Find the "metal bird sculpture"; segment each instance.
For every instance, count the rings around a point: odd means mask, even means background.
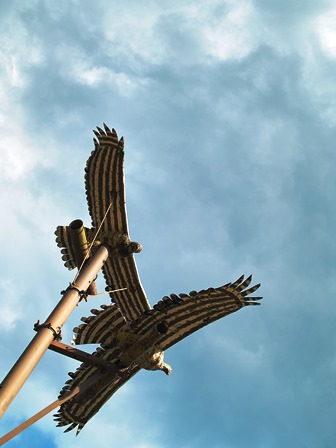
[[[170,375],[172,368],[164,362],[164,351],[199,329],[245,306],[258,304],[259,297],[251,296],[261,284],[251,286],[251,277],[241,277],[234,282],[200,291],[192,291],[188,294],[171,294],[162,298],[155,306],[150,306],[140,281],[133,253],[141,251],[141,244],[130,242],[125,202],[124,177],[124,143],[122,137],[119,141],[115,129],[110,130],[104,123],[104,129],[98,128],[95,132],[94,147],[85,169],[85,181],[87,200],[93,228],[85,229],[87,241],[93,251],[102,243],[111,246],[111,254],[102,269],[112,301],[111,305],[102,305],[100,310],[95,309],[91,310],[92,316],[80,319],[84,322],[74,329],[74,344],[101,344],[92,356],[105,362],[104,366],[114,366],[114,370],[83,362],[74,373],[69,373],[70,378],[60,392],[60,397],[64,396],[82,384],[91,380],[90,386],[84,392],[62,404],[54,417],[59,426],[67,426],[65,433],[77,427],[77,434],[111,397],[123,385],[141,369],[160,370]],[[73,246],[69,227],[59,226],[56,231],[58,247],[62,248],[63,259],[67,268],[71,269],[78,267],[79,263]]]

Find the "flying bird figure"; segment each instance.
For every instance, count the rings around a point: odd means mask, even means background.
[[[104,129],[98,128],[95,132],[94,147],[85,169],[85,181],[87,200],[93,228],[85,229],[87,240],[93,250],[102,243],[109,246],[111,251],[108,259],[102,268],[112,303],[90,311],[92,316],[80,319],[84,322],[74,329],[74,344],[101,344],[93,354],[97,359],[105,361],[105,365],[114,366],[114,370],[83,362],[74,373],[69,373],[70,378],[60,392],[60,398],[92,378],[92,383],[85,391],[62,404],[54,417],[59,426],[68,426],[64,432],[77,428],[77,434],[111,397],[123,385],[141,369],[160,370],[169,375],[173,369],[164,361],[164,351],[194,332],[215,321],[248,305],[259,305],[259,297],[250,296],[259,288],[260,284],[251,286],[251,277],[241,277],[237,280],[219,287],[198,291],[192,291],[188,294],[171,294],[162,298],[157,304],[151,307],[140,281],[133,253],[141,251],[141,244],[130,242],[125,202],[124,177],[124,143],[122,137],[119,141],[115,129],[110,130],[104,123]],[[79,266],[70,238],[69,227],[59,226],[56,231],[58,247],[62,248],[63,259],[68,270]]]

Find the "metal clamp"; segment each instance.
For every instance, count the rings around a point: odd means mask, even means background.
[[[43,328],[47,328],[52,332],[54,336],[54,340],[58,341],[62,339],[61,328],[57,327],[59,328],[56,330],[53,328],[50,322],[48,323],[40,324],[40,323],[39,319],[34,325],[33,329],[37,332],[41,329]]]
[[[86,292],[88,291],[80,290],[72,283],[70,283],[67,289],[61,291],[61,295],[62,295],[66,294],[64,293],[70,290],[75,290],[78,294],[80,298],[79,302],[80,301],[84,300],[87,302],[88,295],[90,295]]]

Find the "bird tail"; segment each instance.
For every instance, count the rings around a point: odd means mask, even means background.
[[[82,220],[76,220],[71,222],[69,226],[58,226],[55,232],[57,245],[61,248],[62,258],[67,269],[71,270],[77,267],[80,270],[89,256],[89,250],[91,241],[93,237],[92,235],[92,231],[84,227]],[[97,293],[95,282],[92,282],[87,291],[89,295],[96,295]]]
[[[82,265],[84,260],[89,257],[89,250],[90,240],[92,237],[92,232],[84,227],[82,220],[75,220],[68,226],[58,226],[55,232],[57,245],[61,248],[62,259],[66,268],[70,270],[77,268],[79,269]]]

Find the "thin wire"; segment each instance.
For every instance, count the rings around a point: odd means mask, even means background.
[[[86,260],[88,259],[93,245],[96,240],[99,233],[103,224],[112,205],[112,201],[111,201],[103,218],[92,241],[82,262],[74,279],[74,283],[80,273],[80,272],[83,267]]]
[[[99,226],[97,231],[89,247],[88,252],[90,252],[93,245],[97,237],[104,222],[110,209],[112,205],[112,200],[107,210],[100,225]]]
[[[121,291],[127,290],[129,288],[122,288],[113,290],[109,291],[106,291],[101,293],[89,295],[89,297],[95,297],[100,296],[106,294],[108,294]]]

